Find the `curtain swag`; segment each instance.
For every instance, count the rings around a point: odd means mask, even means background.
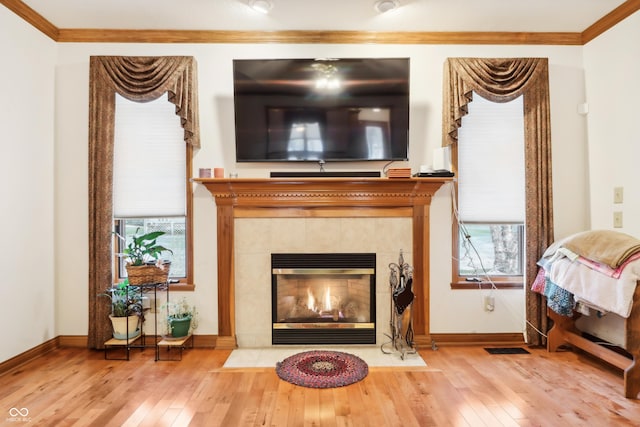
[[[184,129],[184,140],[196,148],[200,146],[197,106],[197,83],[195,65],[195,59],[191,57],[143,57],[104,56],[91,58],[92,70],[95,74],[94,84],[101,86],[102,91],[116,92],[127,99],[138,102],[146,102],[159,98],[163,93],[168,92],[168,100],[176,106],[176,114],[181,118],[181,124]]]
[[[116,92],[131,101],[147,102],[158,98],[168,91],[168,100],[175,105],[176,114],[180,117],[185,142],[197,148],[200,144],[198,113],[198,100],[196,63],[194,57],[141,57],[95,56],[90,58],[89,119],[89,318],[88,347],[93,348],[104,348],[104,342],[112,335],[108,319],[110,307],[107,300],[96,296],[113,283],[112,270],[112,219],[113,197],[112,193],[115,99]]]
[[[444,64],[443,87],[443,121],[442,146],[452,146],[457,154],[458,129],[462,126],[462,119],[468,112],[468,103],[472,101],[474,91],[492,102],[507,102],[523,95],[525,131],[525,174],[526,218],[525,222],[526,246],[525,300],[527,325],[526,338],[530,345],[544,345],[547,339],[539,332],[546,333],[548,326],[546,311],[546,302],[542,296],[529,290],[526,281],[535,278],[537,271],[537,262],[545,250],[553,241],[552,183],[551,178],[551,136],[548,73],[548,58],[448,58]]]
[[[493,102],[508,102],[526,93],[546,91],[548,97],[547,58],[508,58],[504,59],[486,58],[450,58],[445,62],[444,71],[444,99],[447,106],[443,119],[444,133],[443,147],[457,141],[457,131],[462,125],[462,117],[468,114],[468,103],[472,101],[473,90],[481,96]]]

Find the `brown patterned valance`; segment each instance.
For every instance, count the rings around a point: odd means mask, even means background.
[[[168,100],[176,105],[176,113],[181,119],[181,124],[184,129],[184,141],[196,147],[200,147],[198,108],[196,63],[194,57],[138,57],[116,56],[97,56],[91,58],[91,98],[92,108],[107,114],[102,116],[104,121],[110,119],[114,105],[112,99],[115,92],[132,101],[144,102],[156,99],[168,91]]]
[[[468,103],[472,101],[474,91],[484,98],[494,102],[507,102],[525,94],[525,103],[527,98],[535,98],[538,108],[545,108],[545,104],[537,103],[538,99],[546,99],[546,108],[548,108],[548,60],[544,58],[450,58],[445,62],[444,75],[443,100],[444,104],[443,117],[443,146],[449,145],[457,140],[458,129],[462,126],[462,119],[468,112]]]

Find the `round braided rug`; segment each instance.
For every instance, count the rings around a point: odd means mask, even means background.
[[[362,380],[368,373],[368,366],[364,360],[352,354],[335,351],[317,350],[298,353],[291,356],[276,364],[276,373],[283,380],[293,384],[311,388],[328,388],[345,386]]]

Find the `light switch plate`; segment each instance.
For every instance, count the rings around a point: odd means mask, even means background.
[[[613,227],[616,228],[622,228],[623,226],[623,216],[622,212],[614,212],[613,217]]]
[[[614,189],[613,202],[617,204],[622,203],[623,203],[623,187],[614,187]]]

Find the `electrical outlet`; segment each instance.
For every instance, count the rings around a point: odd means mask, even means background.
[[[622,228],[623,226],[623,213],[621,212],[614,212],[613,215],[613,227],[616,228]]]
[[[623,203],[623,187],[614,187],[613,201],[616,205],[617,204]]]
[[[493,296],[485,296],[484,299],[484,307],[485,311],[490,312],[494,311],[495,305],[495,301]]]

